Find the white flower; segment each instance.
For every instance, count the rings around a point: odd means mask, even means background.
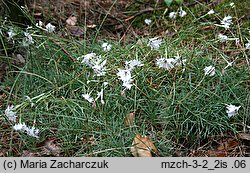
[[[124,84],[122,86],[126,87],[125,88],[130,90],[133,85],[131,82],[133,81],[126,81],[122,83]]]
[[[93,67],[95,74],[96,72],[96,76],[105,76],[106,72],[106,67],[104,67],[106,64],[107,60],[102,61],[99,65],[99,63],[93,66],[95,67]]]
[[[215,12],[212,8],[210,11],[209,10],[207,14],[210,15],[215,13]]]
[[[177,17],[177,12],[170,12],[169,14],[169,18],[174,19]]]
[[[226,16],[226,18],[225,16],[221,22],[223,28],[224,26],[225,29],[229,29],[231,24],[232,24],[232,16]]]
[[[118,69],[118,73],[116,74],[120,77],[118,79],[122,80],[123,81],[130,81],[132,77],[131,75],[131,71],[130,70],[126,70]]]
[[[235,40],[235,44],[238,45],[240,44],[240,39],[238,38],[232,38]]]
[[[98,56],[94,53],[90,53],[88,54],[87,54],[77,58],[77,60],[81,60],[82,59],[81,63],[83,63],[92,68],[98,77],[99,76],[104,76],[106,73],[106,68],[105,66],[107,61],[102,59],[102,57],[100,56]]]
[[[43,22],[39,20],[37,24],[36,22],[36,26],[38,27],[42,27],[43,26]]]
[[[82,97],[88,101],[88,102],[92,103],[94,100],[89,94],[82,94]]]
[[[5,111],[5,114],[8,119],[13,122],[16,122],[16,116],[17,118],[16,113],[17,112],[14,112],[15,109],[13,105],[9,106],[9,104]]]
[[[31,107],[34,107],[35,104],[33,103],[31,98],[29,96],[25,96],[25,101],[26,99],[29,103],[30,101]]]
[[[106,60],[98,59],[97,60],[93,62],[93,67],[92,68],[98,77],[99,76],[104,76],[106,73],[106,69],[105,64],[106,66]]]
[[[179,16],[181,17],[185,17],[183,16],[187,15],[187,12],[183,10],[182,9],[180,6]]]
[[[152,21],[151,19],[145,19],[144,22],[148,25],[150,25]]]
[[[25,36],[23,39],[23,46],[29,46],[29,45],[34,43],[33,39],[31,35],[32,34],[27,33],[29,32],[24,32],[24,36]]]
[[[84,58],[83,57],[82,63],[86,64],[88,66],[93,67],[93,61],[96,61],[94,60],[98,58],[96,54],[94,53],[90,53],[88,54],[87,54],[83,56]]]
[[[103,85],[106,86],[108,85],[108,82],[104,82]]]
[[[245,46],[246,49],[250,49],[250,42],[248,43],[246,43]]]
[[[24,124],[26,123],[17,123],[19,124],[15,124],[13,127],[14,130],[19,131],[23,131],[23,133],[26,129],[28,127]]]
[[[82,59],[81,63],[83,63],[87,65],[88,66],[92,67],[91,60],[97,57],[98,56],[94,53],[90,53],[88,54],[87,54],[77,58],[78,62],[79,61]]]
[[[160,58],[156,59],[156,65],[160,68],[164,68],[168,70],[175,67],[176,66],[178,66],[182,64],[185,64],[186,60],[187,59],[182,60],[181,61],[179,56],[175,56],[175,58]]]
[[[33,27],[28,25],[26,29],[27,30],[34,28]]]
[[[13,38],[16,34],[13,30],[14,29],[11,29],[7,32],[8,36],[8,41],[12,40]]]
[[[237,45],[238,43],[239,45],[240,39],[238,38],[228,38],[227,36],[220,33],[219,32],[218,37],[219,41],[222,42],[226,42],[232,40],[230,41],[235,41]]]
[[[97,57],[91,61],[92,67],[92,68],[94,71],[97,77],[98,76],[105,76],[106,72],[106,67],[105,67],[107,60],[104,60],[100,57],[102,56],[99,56]]]
[[[138,67],[145,65],[143,64],[138,60],[131,60],[129,61],[125,61],[125,68],[129,70],[133,70],[136,66],[140,66]]]
[[[118,80],[119,79],[123,81],[123,85],[121,86],[123,86],[127,89],[132,89],[130,88],[134,85],[132,84],[133,80],[132,77],[131,72],[130,70],[126,70],[118,69],[119,70],[117,74],[117,76],[119,76]]]
[[[149,40],[149,41],[147,45],[151,47],[151,49],[159,49],[161,44],[162,44],[162,39],[157,37],[155,37],[150,39]]]
[[[156,65],[160,68],[170,69],[174,67],[174,65],[176,62],[176,60],[172,58],[167,58],[169,59],[165,58],[158,58],[160,59],[156,59]]]
[[[205,75],[214,76],[215,74],[215,67],[211,65],[210,66],[206,66],[204,69],[204,71]]]
[[[25,132],[30,136],[34,137],[39,138],[38,133],[39,135],[39,129],[33,128],[35,127],[29,127],[25,125],[27,124],[23,123],[17,123],[19,124],[15,124],[13,127],[14,130],[18,131]]]
[[[102,47],[104,50],[105,51],[110,51],[112,47],[112,45],[107,43],[103,43],[102,46]]]
[[[181,59],[179,55],[178,56],[174,56],[176,63],[175,61],[175,66],[185,65],[185,64],[187,60],[185,59]]]
[[[219,35],[218,33],[218,37],[220,41],[221,42],[227,42],[228,38],[227,36],[220,33]]]
[[[45,25],[46,29],[49,33],[51,33],[55,31],[55,26],[50,23],[49,22],[46,26]]]
[[[239,109],[240,109],[241,106],[237,106],[230,104],[231,105],[227,105],[226,110],[227,108],[226,112],[228,115],[228,117],[231,117],[237,114]]]
[[[34,137],[39,138],[38,133],[39,135],[39,129],[37,129],[33,127],[27,127],[26,129],[26,133],[30,136]]]
[[[232,3],[230,3],[230,5],[233,9],[235,6],[235,5],[232,1]]]
[[[97,98],[95,99],[96,101],[99,97],[101,99],[101,103],[104,104],[105,104],[104,100],[103,99],[103,89],[101,89],[101,91],[97,93]]]

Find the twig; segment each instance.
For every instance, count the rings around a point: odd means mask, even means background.
[[[72,61],[75,62],[76,61],[68,51],[58,43],[54,40],[52,39],[50,39],[51,41],[61,48],[64,53],[69,56]]]
[[[162,9],[162,8],[155,9],[151,7],[147,8],[141,11],[136,13],[132,16],[129,17],[124,20],[126,22],[136,17],[145,13],[150,12],[157,10]]]
[[[229,50],[231,49],[225,50],[221,50],[224,52],[236,52],[248,50],[245,48],[241,48],[239,49],[235,49]]]
[[[93,9],[93,12],[99,13],[101,15],[107,15],[107,17],[111,18],[120,22],[122,22],[122,20],[118,18],[116,17],[118,16],[115,16],[109,13],[108,14],[106,13],[102,13],[104,12]]]
[[[129,30],[131,27],[132,33],[137,39],[138,37],[138,36],[134,31],[132,27],[132,24],[130,24],[126,29],[126,30],[123,35],[119,41],[120,42],[123,40],[125,40],[126,34]]]
[[[148,97],[146,93],[144,93],[134,82],[133,84],[141,93],[147,97]]]

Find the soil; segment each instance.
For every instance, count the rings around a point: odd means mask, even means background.
[[[74,16],[77,18],[77,22],[76,26],[72,27],[67,26],[68,31],[70,31],[71,35],[78,36],[82,36],[86,32],[87,37],[92,36],[94,32],[98,31],[103,38],[121,39],[122,37],[123,40],[128,39],[130,40],[136,38],[140,35],[144,35],[145,33],[143,29],[134,28],[131,24],[136,17],[151,13],[152,13],[161,6],[163,5],[163,0],[156,1],[150,0],[145,2],[136,0],[94,0],[96,1],[88,0],[35,0],[34,2],[28,5],[31,13],[32,13],[37,21],[40,20],[46,23],[50,22],[54,24],[60,28],[64,28],[67,24],[66,21],[69,17]],[[62,33],[61,33],[61,35],[67,35]]]

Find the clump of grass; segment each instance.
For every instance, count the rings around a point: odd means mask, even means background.
[[[18,105],[16,109],[19,121],[40,129],[40,139],[35,139],[20,132],[17,137],[24,141],[21,145],[15,145],[14,138],[7,145],[20,151],[30,149],[36,151],[36,143],[43,141],[49,136],[58,138],[64,156],[131,156],[129,150],[134,136],[138,133],[150,136],[155,142],[161,156],[170,156],[175,154],[175,145],[187,140],[187,146],[198,147],[200,142],[210,136],[222,135],[228,132],[235,133],[242,131],[249,127],[249,120],[247,110],[249,110],[249,95],[248,91],[249,75],[249,64],[247,64],[247,50],[240,51],[233,43],[221,43],[216,37],[217,33],[222,32],[221,28],[207,34],[207,31],[201,32],[204,23],[200,23],[195,16],[179,19],[191,24],[187,26],[163,17],[165,23],[171,23],[177,32],[174,37],[165,37],[159,49],[155,50],[147,46],[147,39],[142,39],[142,44],[134,43],[123,46],[118,42],[109,40],[112,45],[111,51],[107,52],[101,48],[101,43],[106,41],[80,40],[70,40],[58,38],[54,33],[48,33],[36,28],[29,30],[35,42],[27,47],[26,62],[25,67],[19,67],[12,64],[7,54],[1,58],[9,65],[5,80],[1,84],[2,92],[9,97],[3,102],[3,106],[12,105]],[[107,71],[105,76],[97,76],[91,67],[76,60],[79,56],[93,52],[107,60]],[[134,59],[141,61],[145,66],[135,68],[132,72],[133,79],[133,87],[129,90],[125,90],[117,75],[118,69],[124,69],[125,62]],[[160,57],[171,58],[178,55],[187,62],[170,69],[159,68],[156,64],[156,59]],[[233,104],[242,106],[237,116],[229,118],[226,113],[226,104]],[[81,94],[89,94],[94,98],[103,89],[104,95],[104,105],[99,99],[90,103],[81,96]],[[129,112],[136,112],[135,124],[129,128],[125,126],[124,120]],[[18,30],[17,35],[14,39],[18,46],[22,47],[22,31],[17,27],[12,25],[13,30]],[[215,76],[206,76],[203,69],[210,65],[216,66]],[[10,128],[12,124],[4,115],[4,106],[1,113],[1,121],[11,124],[7,131],[14,131]],[[1,38],[5,40],[5,33],[11,28],[1,24]],[[237,56],[233,56],[234,51],[230,54],[223,50],[235,49]],[[228,66],[228,62],[233,62],[232,66]],[[3,47],[7,47],[3,40],[2,42]],[[26,100],[26,96],[30,96],[30,100]],[[236,33],[243,37],[242,33]],[[9,156],[15,154],[9,152]],[[72,61],[72,57],[77,61]]]

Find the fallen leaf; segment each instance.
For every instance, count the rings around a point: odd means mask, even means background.
[[[88,136],[80,139],[84,141],[84,145],[85,144],[95,145],[96,144],[96,140],[94,135],[90,136]]]
[[[75,16],[70,16],[66,21],[66,25],[69,26],[75,26],[77,22],[77,17]]]
[[[44,154],[46,155],[59,156],[61,152],[61,150],[56,141],[56,138],[49,137],[39,145],[43,145],[39,148],[41,148],[41,155],[45,155]]]
[[[24,66],[26,62],[25,58],[20,54],[16,54],[18,55],[13,55],[14,59],[14,64],[18,66]]]
[[[120,24],[121,25],[116,25],[115,28],[115,30],[120,30],[124,28],[124,25]]]
[[[25,149],[22,153],[21,157],[36,157],[40,156],[39,152],[33,152],[26,150]]]
[[[214,26],[205,26],[201,28],[203,29],[201,30],[214,30]]]
[[[82,37],[84,34],[84,29],[79,27],[73,26],[68,26],[67,28],[71,35],[78,37]]]
[[[140,39],[139,39],[136,44],[142,47],[144,47],[143,41]]]
[[[239,133],[238,136],[240,139],[246,140],[250,140],[250,134],[246,133]]]
[[[222,141],[222,142],[217,148],[217,150],[221,150],[230,151],[235,149],[239,144],[239,143],[236,139],[230,138],[227,139]]]
[[[3,63],[0,62],[0,81],[3,79],[6,72],[6,70],[7,66]]]
[[[9,150],[5,148],[1,148],[0,153],[0,157],[4,157],[7,156],[8,151]]]
[[[212,5],[216,6],[224,2],[226,0],[214,0],[212,3]]]
[[[158,152],[154,144],[150,138],[146,136],[141,136],[140,134],[136,134],[136,135],[132,143],[132,147],[130,148],[131,152],[134,157],[152,157],[152,152],[151,154],[152,150],[154,153],[158,153]]]
[[[229,154],[224,150],[208,150],[207,153],[208,157],[225,157]]]
[[[125,123],[126,127],[130,127],[130,126],[134,125],[135,121],[134,118],[135,120],[135,112],[131,112],[133,113],[130,113],[126,116],[125,121]]]

